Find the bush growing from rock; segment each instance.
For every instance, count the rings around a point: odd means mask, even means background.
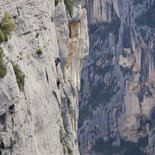
[[[75,0],[64,0],[65,5],[70,14],[71,18],[72,17],[74,9]]]
[[[0,28],[0,42],[1,44],[4,40],[5,42],[5,37],[4,33]]]
[[[3,50],[0,46],[0,78],[3,78],[7,73],[7,68],[3,60]]]
[[[25,79],[25,75],[18,66],[17,64],[15,65],[13,65],[14,72],[16,77],[17,83],[20,90],[20,91],[24,91]]]
[[[39,48],[36,50],[36,54],[40,56],[41,54],[42,56],[43,52],[41,48]]]
[[[0,38],[3,38],[1,39],[0,39],[2,43],[2,41],[7,41],[10,36],[11,38],[11,32],[15,30],[16,26],[14,22],[10,13],[5,13],[4,17],[0,20],[0,27],[1,31],[0,34]],[[5,40],[4,38],[5,36]]]

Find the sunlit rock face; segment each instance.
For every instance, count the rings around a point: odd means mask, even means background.
[[[54,0],[7,0],[3,1],[0,1],[0,19],[6,11],[11,14],[16,25],[16,30],[12,34],[10,39],[6,42],[0,44],[3,50],[4,57],[4,61],[7,67],[7,73],[5,77],[0,79],[0,154],[5,155],[79,155],[77,136],[78,106],[78,93],[81,68],[84,56],[87,55],[89,46],[88,42],[87,13],[84,3],[79,1],[75,3],[73,13],[71,18],[63,0],[56,5]],[[25,77],[24,91],[20,91],[13,66],[17,64]],[[61,57],[61,61],[56,67],[55,60],[57,57]],[[72,21],[73,25],[78,25],[75,29],[69,22]],[[41,50],[42,54],[37,54],[37,50]],[[59,79],[60,83],[59,88],[57,81]],[[74,20],[78,17],[78,21]],[[72,57],[69,56],[73,53]]]
[[[138,155],[155,154],[154,149],[155,143],[154,134],[155,126],[154,122],[155,92],[155,59],[154,55],[155,51],[155,2],[154,0],[131,0],[114,0],[90,0],[88,3],[88,8],[90,47],[90,54],[84,61],[83,66],[80,101],[79,133],[79,143],[81,155],[122,155],[133,154]]]

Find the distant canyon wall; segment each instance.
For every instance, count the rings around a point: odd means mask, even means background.
[[[91,0],[88,1],[89,19],[90,55],[85,60],[83,66],[80,102],[79,135],[79,141],[81,153],[83,155],[112,155],[116,154],[121,155],[132,154],[141,155],[146,154],[153,155],[155,138],[154,132],[155,128],[154,120],[155,108],[155,79],[155,59],[154,55],[155,51],[155,18],[154,14],[155,10],[155,0],[131,0],[133,1],[125,0]]]

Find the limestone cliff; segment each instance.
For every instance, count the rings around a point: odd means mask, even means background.
[[[155,132],[155,123],[154,121],[155,115],[155,59],[154,55],[155,51],[155,0],[89,0],[88,3],[89,16],[90,54],[84,62],[82,76],[82,88],[80,98],[79,140],[81,155],[147,155],[145,154],[154,155],[155,139],[154,130]]]
[[[87,14],[86,8],[84,7],[83,3],[77,2],[72,6],[73,10],[69,10],[65,1],[43,0],[6,0],[4,1],[0,1],[0,19],[2,19],[5,12],[9,12],[11,14],[16,25],[16,29],[12,34],[10,39],[3,42],[0,45],[3,52],[3,59],[7,69],[7,74],[3,77],[0,78],[0,154],[5,155],[62,155],[66,154],[71,155],[78,155],[77,130],[78,108],[78,95],[80,72],[82,61],[88,50]],[[61,62],[56,67],[55,60],[56,57],[61,57]],[[57,86],[59,81],[61,86]]]

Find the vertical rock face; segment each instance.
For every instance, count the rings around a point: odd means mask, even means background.
[[[55,7],[55,0],[14,0],[8,1],[0,1],[0,17],[3,17],[5,12],[9,12],[13,17],[14,21],[16,24],[16,30],[8,41],[1,44],[4,56],[4,62],[7,67],[7,73],[5,77],[0,79],[0,154],[4,155],[61,155],[65,154],[72,155],[79,155],[77,140],[77,129],[78,107],[78,94],[81,64],[84,57],[88,51],[87,12],[85,8],[81,6],[81,3],[75,4],[72,19],[67,10],[63,1],[59,2]],[[24,74],[25,80],[24,91],[20,91],[18,84],[18,76],[20,76]],[[55,60],[56,57],[61,57],[61,62],[56,67]],[[60,87],[57,86],[60,80]]]
[[[89,23],[91,24],[102,23],[107,21],[111,21],[111,18],[115,12],[119,17],[119,0],[103,0],[105,1],[101,0],[91,0],[88,2],[89,14]]]
[[[126,154],[143,155],[147,154],[151,155],[155,154],[154,150],[155,142],[155,137],[154,133],[155,127],[154,121],[155,93],[154,87],[155,83],[154,77],[155,75],[154,61],[155,43],[155,0],[131,0],[133,1],[125,0],[99,0],[101,1],[92,0],[88,1],[89,19],[90,54],[85,60],[83,66],[80,102],[79,135],[79,140],[81,155],[128,155]]]

